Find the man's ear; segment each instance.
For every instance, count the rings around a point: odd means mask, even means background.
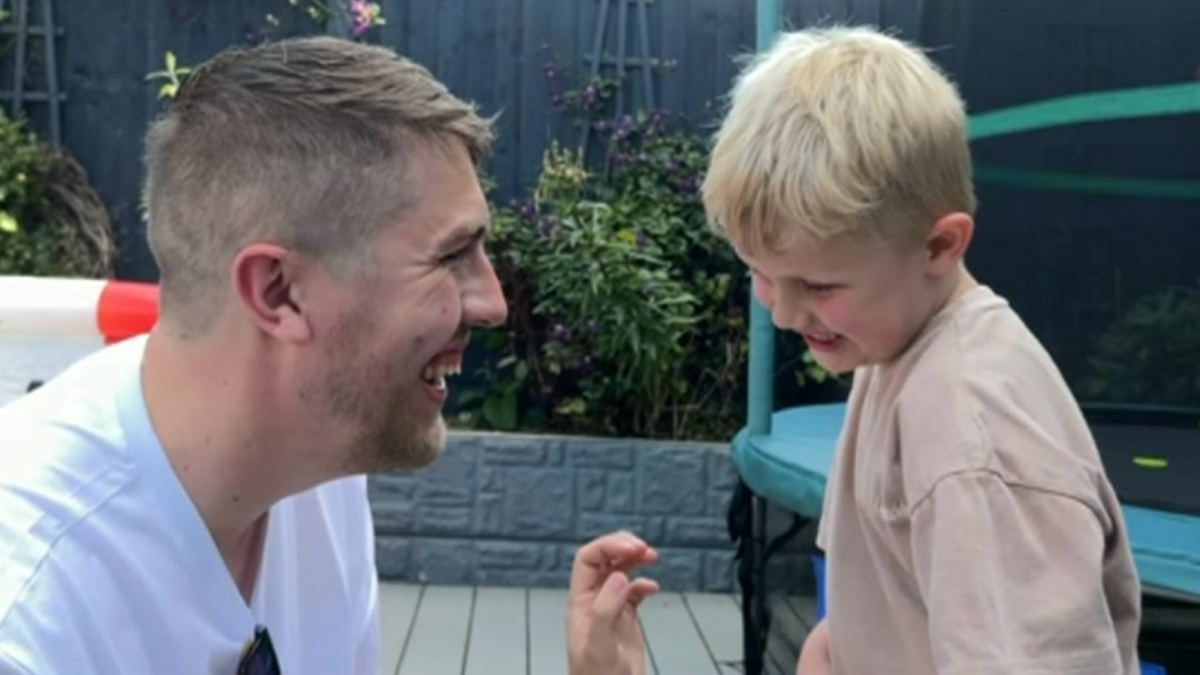
[[[973,218],[966,213],[956,212],[944,216],[934,223],[926,239],[925,248],[928,269],[932,275],[941,276],[955,271],[964,259],[973,235],[974,225]]]
[[[312,334],[311,319],[304,301],[302,258],[286,248],[271,244],[259,243],[244,247],[234,260],[232,273],[235,294],[248,319],[263,332],[283,342],[301,342],[310,339]]]

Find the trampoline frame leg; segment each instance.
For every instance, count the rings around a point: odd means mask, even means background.
[[[796,514],[787,531],[768,541],[767,501],[755,493],[739,477],[731,502],[728,522],[730,538],[736,543],[737,576],[741,590],[741,609],[743,636],[743,671],[745,675],[762,675],[765,668],[766,650],[771,618],[766,606],[765,581],[767,566],[772,555],[801,531],[811,520]]]

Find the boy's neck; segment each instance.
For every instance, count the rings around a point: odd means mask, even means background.
[[[903,347],[888,362],[893,363],[901,358],[910,348],[929,328],[932,322],[948,308],[963,296],[980,285],[964,266],[959,268],[957,273],[944,279],[936,295],[936,300],[931,306],[927,315]]]
[[[956,274],[946,279],[943,290],[941,294],[942,298],[934,307],[927,320],[931,320],[964,295],[980,285],[977,281],[964,266],[961,266]]]

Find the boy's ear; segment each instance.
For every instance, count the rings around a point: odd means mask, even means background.
[[[259,244],[248,245],[235,258],[232,271],[234,294],[248,320],[264,333],[284,342],[302,342],[312,337],[309,310],[305,303],[303,261],[288,249],[273,244]]]
[[[956,212],[944,216],[935,222],[929,233],[925,245],[927,260],[931,272],[938,276],[956,270],[964,258],[972,238],[974,226],[973,218],[966,213]]]

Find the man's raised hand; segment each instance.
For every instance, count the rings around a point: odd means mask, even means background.
[[[645,647],[637,616],[637,607],[645,598],[658,592],[657,582],[644,578],[631,579],[630,575],[637,568],[657,562],[657,552],[640,539],[627,532],[617,532],[596,539],[586,544],[577,552],[572,570],[567,612],[568,659],[570,675],[644,675],[646,658]]]

